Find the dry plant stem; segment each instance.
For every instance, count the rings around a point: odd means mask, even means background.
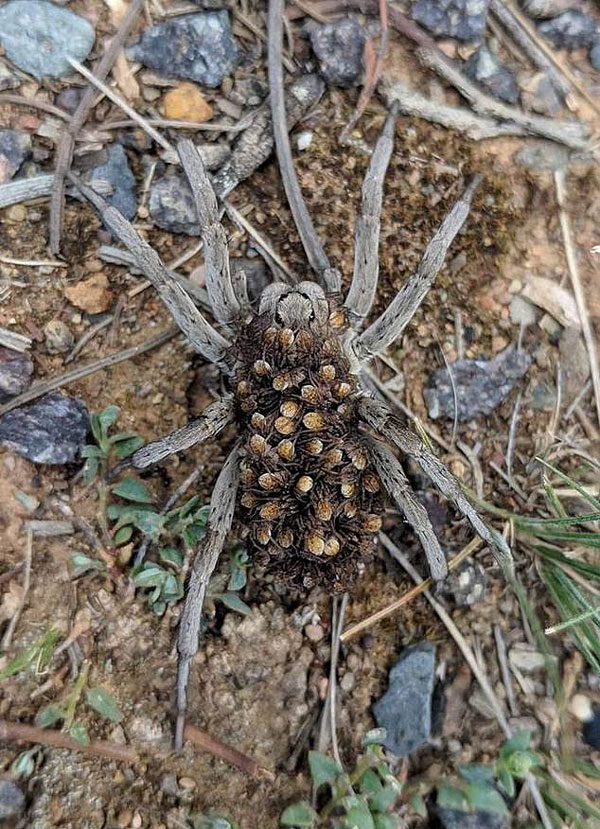
[[[233,290],[230,272],[226,233],[219,219],[219,211],[216,197],[198,150],[190,139],[178,141],[177,150],[192,191],[200,226],[200,234],[204,245],[206,289],[215,318],[224,325],[228,325],[240,315],[240,306]]]
[[[362,333],[352,345],[359,362],[366,362],[385,349],[401,335],[428,292],[444,262],[446,254],[455,237],[463,225],[469,213],[472,197],[482,177],[476,176],[461,197],[447,214],[437,232],[427,246],[425,252],[416,272],[408,279],[383,314]]]
[[[212,494],[206,535],[199,548],[193,563],[184,605],[180,620],[177,644],[178,653],[177,682],[177,714],[175,736],[175,750],[180,751],[182,747],[187,699],[187,688],[192,661],[198,649],[198,642],[204,599],[210,576],[214,570],[232,524],[240,473],[239,467],[240,453],[237,447],[232,450],[218,477]]]
[[[374,465],[387,493],[398,506],[418,536],[426,556],[431,576],[435,582],[443,580],[448,572],[446,560],[426,510],[416,497],[405,474],[399,461],[386,445],[378,441],[370,440],[369,445],[370,452]]]
[[[11,647],[12,638],[25,604],[30,585],[33,544],[33,529],[28,525],[26,532],[24,559],[24,568],[23,581],[19,603],[10,620],[2,640],[0,648],[3,652],[7,650]]]
[[[429,591],[425,590],[424,595],[451,635],[477,680],[493,711],[504,734],[509,738],[513,735],[512,731],[501,704],[490,683],[487,676],[482,670],[471,648],[443,606],[433,597]],[[384,533],[380,533],[380,539],[390,554],[394,557],[417,584],[422,583],[422,579],[403,553]],[[553,829],[553,824],[548,814],[536,780],[530,772],[525,778],[545,829]]]
[[[4,256],[0,256],[0,263],[18,265],[28,267],[46,267],[67,268],[69,267],[68,263],[58,260],[42,260],[22,259]]]
[[[64,214],[64,181],[71,165],[76,135],[82,127],[96,98],[96,90],[94,86],[88,85],[59,143],[56,154],[54,179],[50,209],[50,250],[55,256],[59,253]],[[107,77],[137,19],[139,13],[143,5],[143,0],[132,0],[120,25],[108,48],[95,69],[95,79],[102,81]]]
[[[231,746],[216,739],[206,732],[190,724],[186,724],[184,728],[184,737],[202,750],[241,770],[251,778],[260,778],[274,781],[275,775],[270,771],[262,767],[253,759]]]
[[[0,96],[0,106],[4,103],[18,105],[38,109],[60,118],[68,122],[72,120],[70,113],[47,102],[29,98],[20,95],[8,93],[2,93]]]
[[[348,628],[340,637],[341,642],[345,642],[359,633],[391,615],[408,603],[434,584],[433,579],[428,577],[393,603]],[[450,571],[460,564],[464,559],[473,554],[482,546],[482,541],[478,538],[474,538],[448,563],[448,570]]]
[[[165,150],[174,153],[175,149],[172,144],[168,141],[150,125],[146,119],[138,114],[124,99],[108,86],[90,72],[78,61],[72,58],[67,57],[68,62],[75,69],[100,91],[118,106],[132,119],[157,143]]]
[[[223,399],[209,405],[199,417],[189,422],[172,433],[160,439],[150,442],[135,452],[115,469],[115,473],[124,468],[132,466],[136,469],[145,469],[176,453],[190,448],[218,434],[234,418],[234,408],[232,399]]]
[[[300,281],[295,273],[290,269],[261,234],[249,223],[243,214],[232,205],[229,201],[225,200],[224,203],[225,210],[232,222],[253,239],[263,256],[271,268],[275,267],[280,272],[279,275],[287,278],[283,281],[289,281],[292,285]]]
[[[362,186],[361,212],[356,225],[355,238],[354,268],[352,281],[344,304],[348,310],[353,323],[357,328],[368,315],[374,302],[378,283],[380,222],[382,206],[384,181],[393,149],[396,117],[396,107],[393,105],[382,132],[375,145],[367,173]]]
[[[254,112],[242,119],[235,125],[226,124],[218,122],[202,123],[161,118],[149,118],[145,119],[147,124],[154,127],[160,127],[168,129],[183,129],[193,131],[222,132],[226,132],[234,134],[242,131],[248,127],[249,123],[254,116]],[[102,123],[101,130],[112,130],[121,129],[138,126],[138,122],[132,119],[126,119],[118,121],[111,121]]]
[[[24,724],[0,720],[0,741],[21,741],[63,748],[78,752],[88,756],[98,756],[131,764],[136,763],[140,758],[138,752],[130,747],[100,741],[85,745],[71,738],[64,733],[47,728],[40,728]]]
[[[566,210],[566,199],[565,176],[564,170],[556,170],[554,175],[560,222],[563,238],[566,258],[581,323],[583,335],[587,349],[598,419],[600,424],[600,370],[595,338],[590,321],[577,261],[577,257],[572,237],[570,218]]]
[[[166,331],[139,344],[103,358],[54,378],[34,384],[28,391],[14,398],[0,407],[0,416],[10,411],[34,400],[49,392],[57,389],[107,368],[133,358],[163,345],[179,334],[179,329],[171,328]]]
[[[70,178],[101,215],[102,220],[110,230],[129,250],[133,254],[137,266],[151,282],[177,324],[192,346],[206,359],[217,364],[226,374],[230,371],[227,352],[231,344],[208,323],[187,294],[172,278],[155,250],[141,238],[132,225],[117,209],[111,206],[91,188],[82,184],[74,175],[68,174]]]
[[[503,682],[506,693],[506,698],[510,712],[513,717],[519,716],[519,711],[516,700],[512,681],[508,663],[506,646],[503,635],[502,629],[500,625],[494,625],[494,633],[500,669]]]
[[[286,119],[282,61],[282,47],[284,0],[269,0],[268,15],[268,69],[274,140],[282,179],[287,199],[309,263],[329,293],[339,293],[341,289],[341,277],[338,271],[331,268],[328,258],[318,238],[311,218],[303,198],[293,164]]]
[[[529,31],[523,27],[520,20],[507,5],[500,0],[490,0],[490,8],[493,14],[504,28],[511,34],[514,40],[536,67],[549,73],[553,83],[564,96],[569,92],[571,85],[555,67],[552,62],[532,37]]]
[[[523,128],[527,133],[544,137],[578,150],[585,149],[588,145],[589,131],[583,124],[573,121],[565,122],[530,114],[516,107],[502,103],[484,93],[473,83],[447,58],[440,53],[438,49],[420,48],[417,53],[422,62],[452,85],[463,95],[478,114],[495,118],[501,121],[511,122]]]

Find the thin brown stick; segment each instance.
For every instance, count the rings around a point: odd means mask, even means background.
[[[56,154],[54,183],[50,208],[50,222],[49,231],[51,252],[55,255],[59,254],[64,214],[64,192],[65,178],[69,170],[73,155],[75,137],[83,125],[94,103],[96,92],[94,86],[88,85],[75,112],[59,143]],[[132,0],[126,14],[106,51],[96,67],[94,78],[103,81],[108,75],[134,25],[143,4],[143,0]]]
[[[216,739],[206,732],[188,723],[184,727],[184,737],[206,752],[239,769],[251,777],[274,780],[275,776],[271,771],[261,766],[253,759],[231,746]]]
[[[71,115],[66,111],[44,101],[40,101],[34,98],[29,98],[20,95],[7,93],[2,93],[0,96],[0,104],[7,103],[28,107],[41,110],[67,121],[71,121]]]
[[[102,741],[95,742],[85,745],[73,739],[67,735],[59,731],[32,726],[21,723],[0,720],[0,741],[20,741],[64,748],[81,753],[88,756],[98,756],[132,764],[137,762],[140,758],[138,752],[130,747]]]
[[[13,614],[10,620],[0,646],[1,651],[5,651],[9,649],[11,644],[13,635],[23,610],[29,589],[30,584],[33,542],[33,529],[28,525],[26,533],[24,560],[24,570],[22,590],[18,605]]]
[[[559,216],[568,268],[581,323],[583,335],[587,350],[595,399],[597,416],[600,424],[600,370],[595,338],[591,325],[578,265],[576,253],[572,237],[570,218],[566,210],[566,199],[565,176],[563,169],[554,172],[557,200],[559,208]]]
[[[411,589],[397,600],[384,608],[372,614],[368,617],[348,628],[340,637],[341,642],[344,642],[366,629],[395,613],[399,609],[410,602],[415,598],[433,585],[433,579],[429,577]],[[448,564],[448,571],[452,570],[466,558],[474,553],[484,544],[480,538],[474,537]]]
[[[166,331],[139,344],[105,357],[57,377],[34,384],[28,391],[14,398],[0,407],[0,416],[12,410],[32,401],[49,392],[93,374],[100,370],[108,368],[164,345],[180,333],[178,328],[172,327]]]
[[[494,625],[494,634],[499,664],[503,683],[506,693],[506,698],[510,712],[513,717],[519,716],[519,711],[516,700],[508,662],[506,644],[503,635],[502,629],[500,625]]]

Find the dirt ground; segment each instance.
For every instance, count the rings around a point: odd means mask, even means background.
[[[283,807],[308,793],[305,732],[318,715],[329,677],[331,600],[323,591],[287,594],[250,570],[243,597],[252,610],[248,617],[213,606],[192,673],[189,710],[192,723],[258,761],[270,774],[255,780],[188,743],[181,757],[170,754],[175,660],[174,638],[180,605],[170,606],[160,618],[132,590],[125,561],[115,578],[94,573],[72,578],[72,553],[96,555],[85,534],[34,539],[31,585],[9,654],[0,657],[0,667],[53,626],[62,641],[77,629],[76,651],[63,652],[42,675],[28,669],[0,684],[0,717],[31,724],[43,706],[64,701],[72,688],[72,660],[89,665],[88,683],[112,693],[124,718],[116,726],[82,705],[77,712],[92,738],[139,747],[143,759],[132,765],[45,747],[25,785],[28,807],[21,825],[33,828],[185,827],[192,815],[213,809],[238,821],[242,829],[275,828]],[[552,172],[523,168],[514,155],[539,139],[503,138],[478,143],[415,118],[399,116],[382,217],[380,283],[375,313],[380,312],[414,268],[463,179],[477,172],[484,177],[465,228],[452,248],[448,262],[405,335],[388,354],[398,371],[393,390],[417,417],[451,445],[453,422],[430,422],[422,393],[431,370],[457,358],[456,319],[461,318],[466,357],[490,358],[519,339],[519,325],[512,321],[509,305],[530,274],[569,284]],[[105,233],[91,208],[68,198],[63,253],[67,267],[0,264],[1,279],[17,281],[0,303],[0,325],[33,337],[34,380],[43,380],[140,342],[170,325],[169,315],[151,289],[129,298],[140,278],[97,257]],[[404,646],[427,639],[435,643],[441,692],[448,713],[429,746],[412,756],[402,771],[432,779],[457,763],[493,759],[503,738],[496,722],[472,702],[478,688],[446,630],[421,596],[394,615],[341,647],[338,737],[343,760],[351,763],[373,721],[369,706],[385,689],[388,672]],[[559,436],[586,441],[586,452],[596,453],[598,432],[575,418],[560,419],[552,436],[553,406],[534,408],[534,388],[555,389],[559,351],[556,329],[540,327],[541,314],[522,334],[521,345],[534,359],[525,380],[515,439],[514,479],[531,497],[524,501],[489,464],[503,468],[516,391],[490,415],[459,424],[457,442],[477,450],[474,466],[459,449],[435,449],[457,476],[473,489],[482,474],[484,498],[502,508],[533,512],[541,501],[531,460]],[[160,348],[69,385],[66,391],[83,399],[92,412],[114,403],[120,408],[119,428],[151,440],[177,428],[208,403],[220,386],[213,371],[177,337]],[[347,285],[351,274],[354,229],[368,157],[358,141],[342,147],[337,140],[357,101],[358,91],[329,89],[298,129],[313,131],[311,147],[295,156],[298,177],[319,235]],[[37,498],[36,518],[58,518],[57,499],[95,526],[99,494],[77,475],[80,466],[38,467],[2,449],[0,453],[0,612],[6,621],[19,598],[26,512],[19,493]],[[518,606],[487,550],[475,556],[487,572],[488,587],[483,601],[468,609],[449,606],[456,625],[477,646],[497,694],[503,698],[492,627],[500,624],[510,645],[527,640]],[[230,196],[287,264],[301,273],[308,269],[285,202],[276,164],[272,159]],[[592,322],[600,316],[600,285],[597,254],[600,196],[597,167],[586,159],[572,163],[567,177],[568,209]],[[93,338],[70,366],[46,351],[42,330],[50,320],[63,320],[78,340],[98,319],[69,303],[64,289],[100,271],[108,278],[114,322]],[[234,435],[226,431],[221,438],[140,475],[160,504],[200,464],[203,468],[194,490],[205,504]],[[0,255],[33,260],[47,260],[48,199],[0,212]],[[347,625],[393,602],[413,585],[381,549],[349,599]],[[454,555],[471,539],[471,530],[414,470],[412,477],[434,518],[445,548]],[[555,749],[552,702],[540,678],[531,694],[517,690],[521,717],[534,718],[543,748]],[[548,623],[556,620],[530,558],[517,548],[514,561],[535,605]],[[175,259],[194,240],[157,230],[142,215],[137,222],[166,262]],[[424,573],[419,543],[391,508],[383,527]],[[386,113],[376,96],[358,125],[358,136],[372,147]],[[432,82],[394,35],[389,71],[418,72],[425,91]],[[22,128],[44,115],[13,105],[0,105],[0,125]],[[226,221],[233,256],[247,255],[253,241]],[[7,771],[23,746],[5,742],[0,747],[0,770]],[[393,379],[389,360],[374,367],[383,380]],[[590,394],[581,403],[589,425],[595,416]],[[180,271],[190,276],[203,261],[197,254]],[[142,168],[134,151],[129,152],[141,193]],[[107,10],[99,0],[88,0],[100,19],[106,21]],[[52,166],[53,141],[35,138],[48,152],[48,168]],[[597,93],[600,83],[590,74],[584,81]],[[584,671],[582,687],[598,687]],[[563,640],[561,656],[571,653],[572,643]],[[410,825],[426,824],[407,814]],[[306,623],[318,629],[311,639]]]

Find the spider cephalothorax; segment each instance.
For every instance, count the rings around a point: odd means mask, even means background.
[[[329,303],[318,284],[306,282],[294,288],[276,282],[262,294],[258,315],[239,331],[236,348],[239,365],[233,382],[237,420],[244,439],[242,450],[240,497],[242,524],[248,527],[255,563],[262,564],[290,586],[306,589],[319,584],[332,591],[346,590],[357,577],[360,561],[370,558],[381,522],[380,484],[359,431],[357,403],[358,384],[345,355],[341,338],[347,330],[346,313],[337,305]]]
[[[227,424],[237,423],[238,437],[215,483],[206,533],[192,564],[178,635],[176,747],[182,746],[189,673],[197,649],[205,591],[234,520],[235,508],[260,560],[293,586],[306,588],[318,583],[333,591],[346,589],[356,577],[360,562],[370,556],[381,523],[382,499],[387,494],[419,536],[434,581],[443,579],[447,571],[446,559],[424,508],[413,491],[394,449],[413,459],[443,494],[453,502],[500,560],[507,553],[502,541],[486,527],[449,471],[383,403],[373,398],[364,377],[367,364],[401,335],[431,286],[444,261],[447,250],[466,219],[477,181],[472,182],[449,212],[424,252],[422,261],[384,312],[362,331],[377,292],[379,224],[384,178],[393,148],[395,112],[391,112],[375,146],[363,188],[361,210],[356,230],[354,271],[347,295],[343,297],[341,274],[331,266],[312,225],[294,173],[285,119],[281,60],[283,0],[269,0],[269,68],[273,133],[286,194],[309,262],[320,282],[274,283],[263,290],[257,308],[250,303],[243,272],[232,275],[216,196],[195,145],[187,138],[178,143],[179,156],[192,188],[204,247],[207,296],[216,325],[212,325],[170,274],[156,253],[118,211],[71,175],[72,180],[99,210],[106,226],[129,248],[140,271],[152,282],[191,345],[207,360],[214,362],[225,373],[231,393],[209,406],[198,419],[135,452],[129,463],[140,470],[217,435]]]

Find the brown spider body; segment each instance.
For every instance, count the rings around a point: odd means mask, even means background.
[[[358,576],[360,562],[371,557],[381,521],[380,484],[360,435],[357,402],[358,385],[343,349],[342,338],[347,331],[346,316],[343,310],[328,302],[324,319],[281,319],[268,311],[252,319],[239,333],[236,349],[239,366],[233,383],[238,427],[243,439],[239,500],[241,525],[247,527],[255,562],[265,566],[289,586],[307,589],[318,584],[332,591],[347,590]],[[280,286],[287,300],[292,301],[297,291]]]

